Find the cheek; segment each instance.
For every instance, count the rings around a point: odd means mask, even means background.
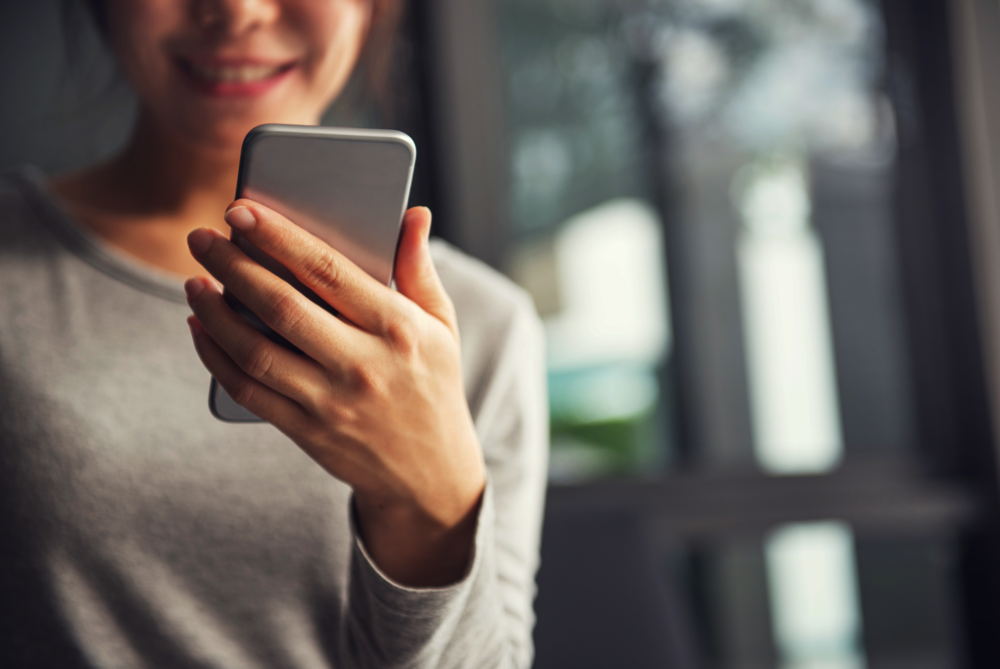
[[[312,94],[329,103],[341,90],[357,62],[364,45],[371,19],[370,5],[366,2],[345,1],[328,3],[320,17],[313,13],[310,21],[303,24],[303,35],[308,42],[310,56],[307,70]]]
[[[176,25],[183,23],[184,17],[180,10],[182,4],[171,0],[114,0],[106,4],[107,27],[111,46],[121,69],[133,86],[141,92],[157,88],[157,82],[164,81],[170,63],[163,58],[163,42]]]

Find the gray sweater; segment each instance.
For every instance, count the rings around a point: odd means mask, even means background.
[[[467,396],[490,476],[479,517],[472,564],[461,582],[439,589],[406,588],[389,580],[367,556],[349,517],[350,488],[325,473],[275,428],[265,424],[225,424],[211,417],[207,405],[209,377],[193,350],[185,322],[188,311],[180,282],[108,249],[71,220],[47,191],[42,173],[29,168],[0,176],[0,667],[312,668],[317,667],[528,667],[532,657],[533,602],[547,453],[547,427],[541,331],[529,299],[501,276],[440,242],[433,245],[434,260],[458,311]]]

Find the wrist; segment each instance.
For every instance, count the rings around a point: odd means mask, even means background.
[[[460,581],[466,573],[473,557],[478,517],[485,485],[484,476],[482,481],[468,490],[463,497],[429,508],[410,503],[371,498],[356,491],[354,497],[358,531],[371,559],[386,576],[402,585],[412,587],[441,587]]]

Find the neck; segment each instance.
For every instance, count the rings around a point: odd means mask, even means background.
[[[110,195],[108,204],[115,208],[121,207],[138,216],[175,217],[189,221],[208,217],[219,218],[226,205],[234,199],[239,160],[239,147],[223,149],[193,145],[182,140],[176,141],[158,129],[147,114],[140,114],[135,130],[124,150],[103,167],[104,177],[110,187],[102,190]]]
[[[158,127],[148,114],[141,113],[129,142],[121,152],[106,163],[76,174],[52,180],[54,191],[82,224],[120,250],[167,271],[188,276],[202,272],[188,252],[186,242],[187,233],[198,227],[212,227],[229,233],[221,216],[234,197],[238,170],[240,147],[219,148],[199,145],[173,137]]]

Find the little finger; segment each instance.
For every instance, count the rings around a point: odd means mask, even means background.
[[[239,404],[260,418],[274,425],[286,433],[302,430],[309,419],[307,412],[297,403],[246,374],[208,334],[195,316],[190,316],[188,321],[196,351],[206,368],[231,397]]]

